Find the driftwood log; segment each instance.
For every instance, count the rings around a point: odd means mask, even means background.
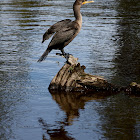
[[[125,87],[118,87],[108,82],[103,77],[94,75],[91,75],[84,72],[85,66],[81,66],[80,63],[77,62],[78,59],[73,57],[72,55],[69,55],[69,57],[67,61],[64,65],[52,80],[49,86],[49,90],[52,91],[58,91],[73,92],[78,91],[86,93],[92,92],[93,94],[93,91],[100,91],[98,92],[104,91],[108,94],[115,94],[121,91],[125,92],[124,93],[136,95],[140,95],[140,85],[134,82],[130,84],[130,86],[123,88]]]

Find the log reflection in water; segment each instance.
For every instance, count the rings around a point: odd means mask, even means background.
[[[63,111],[66,113],[66,117],[63,120],[57,121],[57,124],[53,125],[48,124],[46,121],[41,118],[39,118],[39,122],[42,127],[43,130],[45,130],[45,132],[42,137],[43,140],[46,140],[46,136],[44,135],[48,134],[49,135],[51,140],[71,140],[75,139],[71,137],[65,129],[66,126],[72,125],[72,123],[74,120],[76,118],[80,116],[79,111],[80,109],[84,109],[84,107],[87,101],[94,100],[102,99],[110,95],[109,93],[101,92],[93,93],[93,91],[90,95],[88,92],[88,94],[80,92],[75,92],[77,93],[71,92],[58,92],[51,90],[50,91],[52,97]]]
[[[48,124],[46,121],[41,118],[39,120],[40,125],[41,125],[43,130],[45,130],[45,132],[42,137],[44,139],[42,140],[46,140],[46,136],[44,135],[48,134],[49,135],[51,140],[71,140],[75,139],[71,137],[65,129],[66,126],[72,125],[72,123],[74,120],[76,118],[80,116],[79,111],[80,109],[84,109],[84,107],[87,101],[94,100],[102,99],[110,95],[109,93],[102,92],[98,92],[94,93],[94,92],[86,94],[84,91],[84,93],[80,92],[75,92],[77,93],[71,92],[58,92],[51,90],[50,91],[52,97],[63,111],[66,113],[66,117],[63,120],[57,121],[57,124],[53,125]]]
[[[66,114],[65,124],[70,125],[71,125],[71,124],[74,119],[75,118],[79,116],[79,109],[84,109],[85,103],[88,101],[93,100],[102,99],[106,97],[111,95],[111,93],[107,92],[94,92],[96,93],[92,92],[87,94],[85,92],[81,93],[83,92],[59,92],[61,91],[57,92],[52,90],[50,90],[50,92],[53,98],[60,107]]]

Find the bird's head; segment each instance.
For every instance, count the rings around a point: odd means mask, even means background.
[[[93,1],[81,0],[77,0],[74,2],[78,5],[83,5],[87,3],[91,3],[95,1]]]

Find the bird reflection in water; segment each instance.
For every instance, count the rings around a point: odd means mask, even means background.
[[[50,92],[53,98],[60,107],[66,114],[66,116],[63,121],[57,121],[58,125],[57,123],[56,126],[52,126],[48,124],[47,123],[46,121],[40,118],[39,121],[40,125],[41,125],[43,130],[49,135],[51,140],[72,140],[75,139],[71,137],[65,129],[65,125],[66,126],[72,125],[72,121],[75,120],[73,119],[79,116],[79,109],[83,109],[85,104],[85,102],[84,100],[80,100],[80,95],[73,93],[62,93],[60,92],[58,93],[51,91]],[[45,134],[43,134],[43,140],[47,140],[45,136]],[[56,127],[55,129],[53,128]]]
[[[61,125],[61,123],[59,128],[52,129],[51,127],[53,126],[47,124],[44,120],[40,118],[39,121],[39,123],[42,125],[43,131],[44,129],[49,136],[50,138],[49,139],[54,140],[73,140],[75,139],[69,136],[67,131],[66,131],[64,127],[66,125]],[[43,133],[42,140],[48,140],[45,135],[47,134],[44,134]]]

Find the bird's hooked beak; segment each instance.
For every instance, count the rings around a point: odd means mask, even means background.
[[[86,1],[86,0],[81,4],[83,5],[87,3],[91,3],[95,1]]]

